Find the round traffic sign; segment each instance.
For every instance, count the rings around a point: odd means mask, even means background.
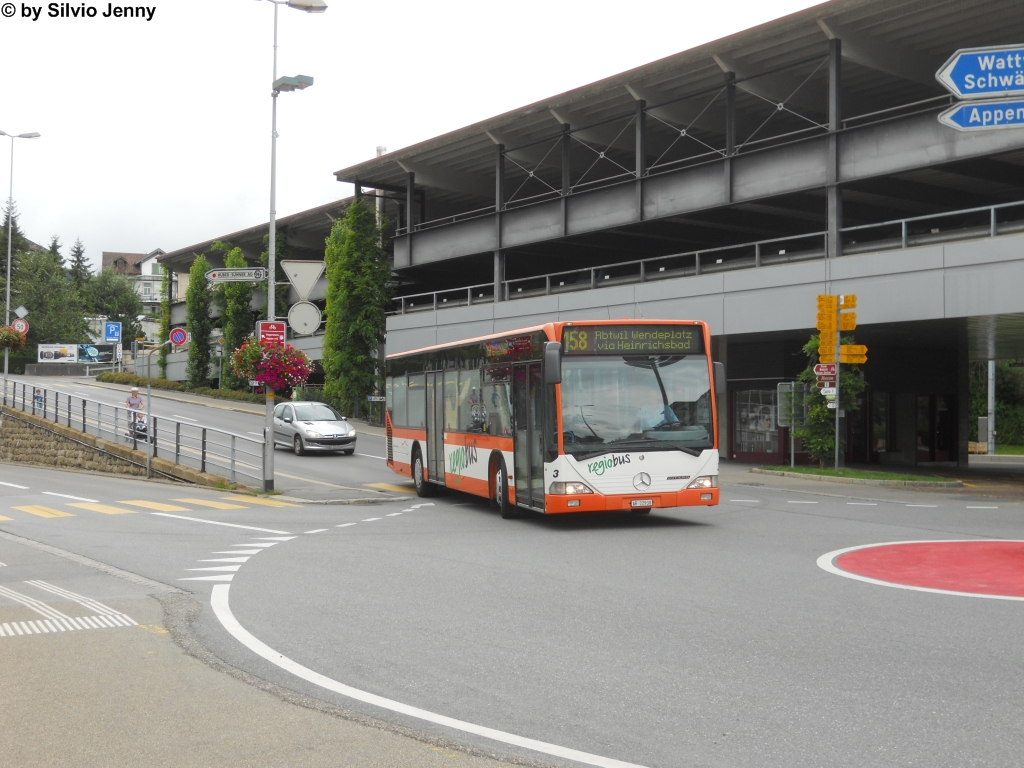
[[[288,315],[288,322],[294,333],[298,335],[311,335],[319,328],[322,318],[319,308],[310,302],[302,301],[291,306]]]
[[[187,335],[185,330],[180,328],[176,328],[171,330],[169,338],[173,345],[181,345],[185,343],[187,339]]]
[[[11,325],[12,329],[21,334],[27,334],[29,329],[29,325],[28,321],[22,318],[18,318],[13,321]]]

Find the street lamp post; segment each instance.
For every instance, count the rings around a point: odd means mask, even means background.
[[[14,142],[15,138],[32,139],[40,137],[39,132],[34,132],[15,135],[0,131],[0,136],[8,136],[11,140],[10,180],[8,204],[9,208],[9,215],[7,239],[7,244],[5,294],[5,326],[10,326],[11,278],[12,244],[13,210],[13,178]],[[4,348],[4,397],[6,398],[8,382],[9,350]]]
[[[277,104],[278,95],[282,92],[301,90],[313,84],[313,78],[301,75],[277,78],[277,48],[278,6],[283,5],[310,13],[322,13],[328,8],[324,0],[269,0],[274,6],[272,116],[271,168],[268,258],[267,319],[272,321],[276,319],[276,143],[278,135],[276,128]],[[275,447],[273,418],[274,402],[274,389],[266,387],[265,463],[264,490],[274,490],[274,453]]]

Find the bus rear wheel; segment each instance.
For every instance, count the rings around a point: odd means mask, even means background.
[[[412,472],[416,492],[419,497],[424,498],[433,496],[435,492],[435,486],[427,481],[424,476],[424,470],[421,452],[417,448],[413,455]]]
[[[519,516],[515,505],[509,502],[508,487],[508,476],[503,458],[499,458],[496,465],[495,474],[495,502],[503,519],[513,519]]]

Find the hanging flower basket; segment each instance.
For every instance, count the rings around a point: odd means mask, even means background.
[[[304,353],[286,344],[262,344],[253,337],[249,337],[232,355],[232,370],[236,376],[276,390],[281,390],[302,385],[312,372],[313,366]]]
[[[8,326],[2,326],[0,329],[0,350],[6,349],[12,352],[17,352],[23,349],[26,343],[26,335],[19,332]]]

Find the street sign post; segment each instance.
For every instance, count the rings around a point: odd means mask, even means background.
[[[1024,99],[969,102],[960,103],[942,112],[938,117],[940,123],[960,131],[971,132],[969,131],[1014,128],[1024,126]]]
[[[16,318],[11,324],[11,328],[15,331],[23,335],[28,333],[29,327],[28,321],[23,318]]]
[[[968,100],[996,97],[1024,96],[1024,45],[978,48],[959,49],[936,73],[937,81],[959,98]]]
[[[258,321],[256,325],[256,332],[257,338],[260,343],[277,344],[284,344],[286,340],[287,323],[281,320],[269,321]]]
[[[176,346],[180,346],[187,342],[187,334],[185,330],[181,328],[175,328],[170,331],[169,339],[172,344]]]
[[[843,411],[839,406],[840,394],[840,364],[861,364],[867,362],[867,349],[866,345],[842,344],[841,332],[855,330],[857,326],[857,313],[843,311],[855,309],[857,305],[857,294],[846,294],[841,296],[818,295],[816,299],[817,312],[816,327],[819,332],[818,363],[814,368],[817,379],[816,386],[828,402],[828,408],[836,410],[835,435],[835,468],[839,469],[840,445],[840,421]]]
[[[229,268],[211,269],[205,273],[206,278],[211,282],[217,283],[226,282],[257,282],[267,279],[267,269],[260,267],[256,268]]]
[[[115,343],[120,342],[121,338],[122,326],[121,322],[105,322],[105,341]]]
[[[806,386],[799,382],[780,382],[777,386],[777,399],[778,403],[777,420],[778,427],[789,427],[791,466],[795,466],[795,440],[794,427],[801,426],[805,423],[807,415]]]

